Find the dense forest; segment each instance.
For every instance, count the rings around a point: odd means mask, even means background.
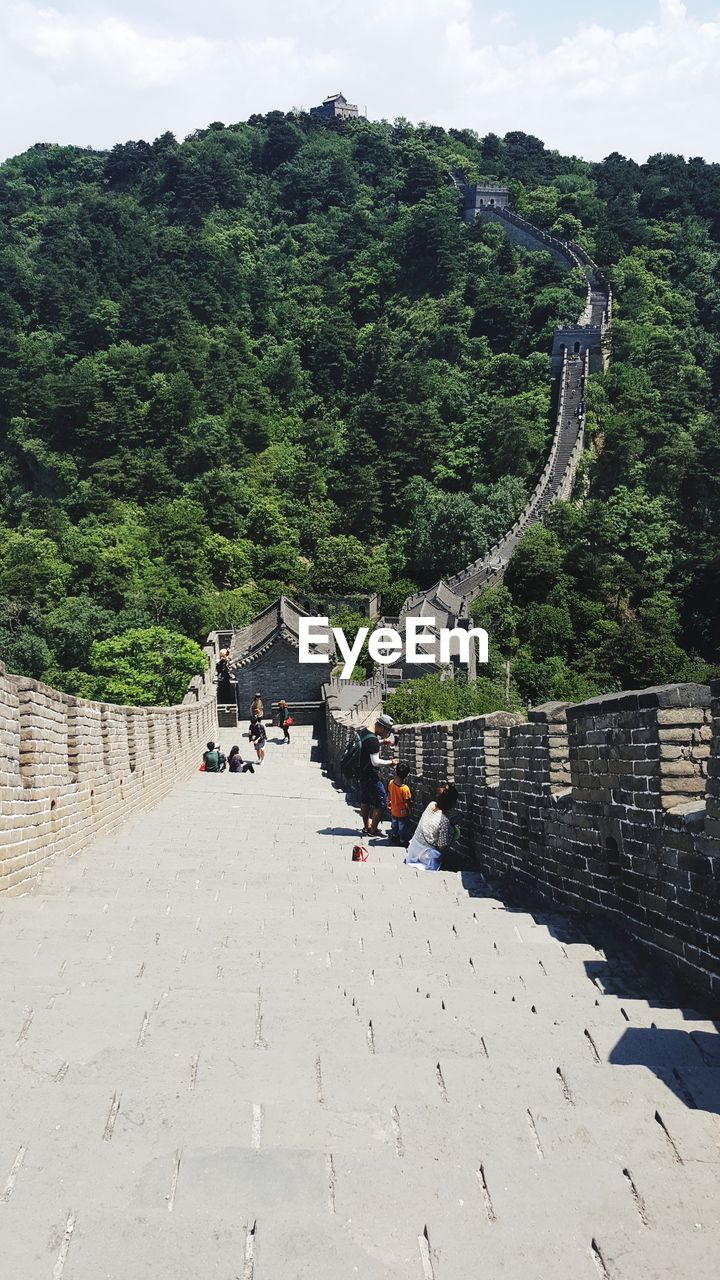
[[[10,668],[80,693],[103,692],[103,658],[126,636],[159,627],[200,641],[211,627],[239,625],[281,592],[314,600],[327,592],[381,591],[385,613],[395,614],[405,596],[483,553],[516,517],[541,468],[550,435],[548,349],[555,324],[578,316],[584,281],[543,255],[513,248],[496,225],[465,226],[446,170],[461,167],[472,180],[509,182],[514,207],[538,225],[581,242],[611,277],[615,300],[612,365],[589,389],[588,448],[575,501],[555,507],[544,528],[532,528],[516,551],[504,586],[485,592],[474,611],[490,629],[494,672],[509,660],[514,698],[583,697],[600,690],[706,677],[720,662],[720,166],[661,154],[641,166],[615,153],[597,165],[558,154],[523,132],[500,137],[407,123],[332,122],[273,112],[227,128],[218,122],[180,142],[171,135],[118,145],[107,153],[41,143],[0,166],[0,656]]]

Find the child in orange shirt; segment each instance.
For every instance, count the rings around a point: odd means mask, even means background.
[[[410,772],[408,766],[398,764],[395,773],[388,786],[388,805],[391,815],[391,826],[390,837],[406,847],[409,842],[409,828],[411,791],[405,780]]]

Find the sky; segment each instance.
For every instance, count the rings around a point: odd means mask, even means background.
[[[215,120],[230,124],[257,112],[310,107],[338,90],[374,119],[403,117],[482,132],[520,130],[540,136],[548,146],[595,161],[615,150],[641,161],[659,150],[720,159],[720,0],[607,0],[593,7],[520,0],[227,0],[38,0],[0,0],[0,160],[41,141],[105,148],[132,138],[150,140],[168,130],[180,137]]]

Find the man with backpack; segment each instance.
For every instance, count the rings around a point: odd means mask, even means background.
[[[346,748],[341,761],[341,770],[346,777],[357,779],[360,791],[360,811],[363,822],[363,835],[379,835],[379,824],[387,805],[387,793],[378,771],[385,767],[396,767],[396,759],[384,759],[381,754],[381,743],[389,738],[394,725],[393,718],[384,712],[376,720],[373,731],[363,727],[358,730]]]
[[[207,743],[207,749],[203,754],[203,762],[206,772],[210,773],[221,772],[225,770],[226,766],[226,758],[223,752],[218,748],[212,740]]]

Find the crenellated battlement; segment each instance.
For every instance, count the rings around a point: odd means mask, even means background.
[[[174,707],[138,707],[99,703],[67,695],[37,681],[7,673],[0,663],[0,891],[27,887],[53,855],[75,853],[94,836],[114,829],[135,810],[151,805],[197,767],[201,749],[217,728],[217,701],[211,674],[220,648],[215,633],[206,642],[207,672],[193,679],[183,703]]]
[[[528,718],[504,712],[447,723],[400,726],[397,753],[410,768],[415,820],[443,780],[454,780],[461,797],[457,813],[462,835],[460,852],[469,866],[562,905],[606,915],[704,990],[720,995],[720,880],[716,872],[720,855],[720,680],[710,686],[683,684],[609,695],[580,704],[550,703],[530,711]],[[329,765],[336,777],[342,747],[352,729],[349,715],[339,733],[336,702],[325,696]]]

